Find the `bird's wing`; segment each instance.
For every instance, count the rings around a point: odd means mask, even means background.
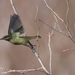
[[[19,15],[15,14],[13,14],[10,18],[10,22],[8,32],[9,36],[13,36],[11,35],[15,36],[12,34],[15,33],[17,33],[17,32],[21,34],[24,33],[24,29],[21,21]],[[15,34],[15,35],[16,35],[17,34]]]
[[[15,40],[19,38],[20,37],[20,33],[18,32],[15,33],[14,32],[11,36],[13,40]]]

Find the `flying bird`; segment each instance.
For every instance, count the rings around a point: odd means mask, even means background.
[[[24,32],[24,27],[23,26],[20,18],[19,15],[15,14],[13,14],[10,18],[10,22],[8,30],[8,35],[3,36],[0,40],[3,40],[8,41],[13,44],[16,45],[23,45],[29,47],[31,49],[32,49],[33,52],[37,52],[36,51],[34,47],[31,43],[30,41],[31,39],[35,39],[38,38],[36,37],[41,38],[40,36],[28,36],[24,35],[26,36],[21,36]]]

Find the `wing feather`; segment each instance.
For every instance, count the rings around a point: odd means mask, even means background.
[[[24,29],[21,21],[19,15],[15,14],[13,14],[10,18],[10,22],[8,32],[8,33],[11,37],[12,33],[14,33],[19,32],[20,34],[24,33]]]

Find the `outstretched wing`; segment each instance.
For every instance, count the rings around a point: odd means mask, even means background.
[[[10,17],[10,22],[8,32],[9,36],[12,36],[13,33],[15,33],[19,32],[20,34],[24,33],[24,29],[22,25],[22,23],[19,16],[20,15],[14,14]]]

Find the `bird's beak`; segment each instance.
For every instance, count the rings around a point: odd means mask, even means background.
[[[8,37],[10,36],[6,35],[1,38],[0,39],[1,40],[8,40],[10,38]]]

